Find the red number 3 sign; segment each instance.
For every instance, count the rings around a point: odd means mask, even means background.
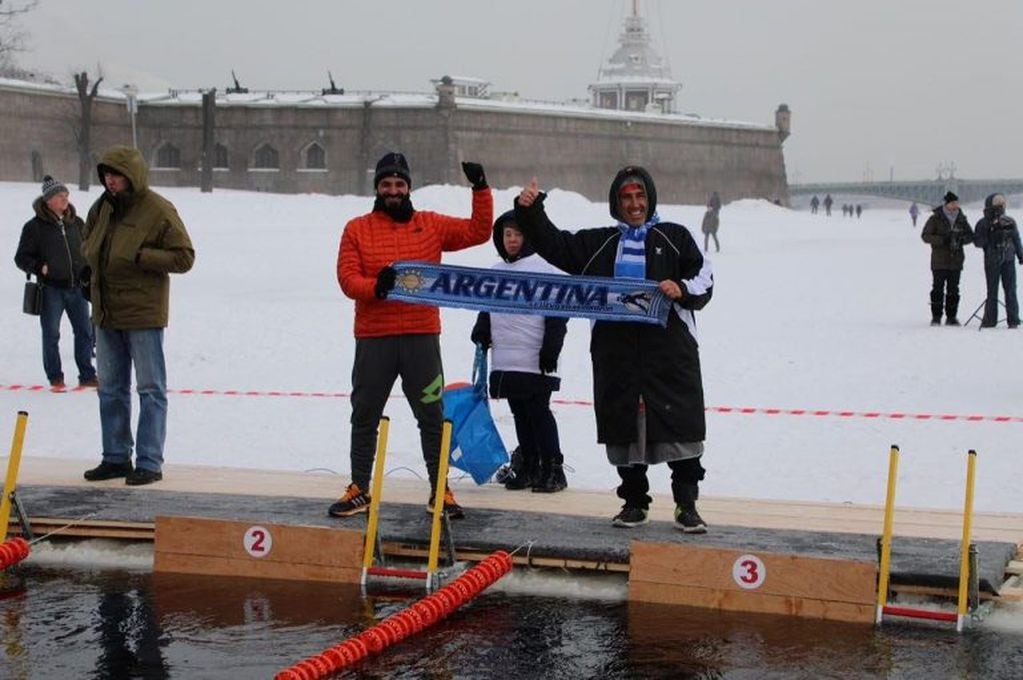
[[[767,572],[766,567],[762,560],[755,556],[750,554],[745,554],[737,558],[733,564],[732,571],[732,575],[734,580],[739,587],[748,590],[756,589],[762,586],[767,576]]]
[[[270,553],[273,541],[270,532],[265,528],[261,526],[252,526],[245,532],[243,541],[244,547],[250,556],[257,558],[263,557]]]

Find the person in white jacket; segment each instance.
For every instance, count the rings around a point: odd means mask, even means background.
[[[505,478],[505,488],[512,490],[531,488],[533,492],[557,492],[567,487],[557,423],[550,407],[551,394],[560,388],[557,366],[567,329],[567,319],[535,315],[480,312],[471,334],[472,342],[492,350],[489,384],[491,397],[506,399],[512,412],[519,446],[512,462],[512,473]],[[564,273],[535,254],[514,222],[514,213],[510,210],[496,219],[493,230],[493,242],[502,259],[493,268],[520,272]]]

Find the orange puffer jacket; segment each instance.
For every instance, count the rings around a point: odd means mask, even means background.
[[[374,292],[377,274],[382,268],[400,259],[440,263],[442,251],[456,251],[489,241],[491,236],[493,208],[492,192],[488,188],[473,192],[472,216],[468,220],[426,211],[416,211],[409,223],[397,223],[383,212],[375,211],[348,221],[341,238],[337,263],[337,278],[344,294],[355,300],[355,317],[354,333],[356,338],[378,337],[405,334],[436,334],[440,332],[440,315],[437,307],[377,299]]]

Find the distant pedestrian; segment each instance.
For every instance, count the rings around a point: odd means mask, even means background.
[[[863,209],[861,204],[856,204],[855,211],[856,209],[856,217],[859,218],[861,217]]]
[[[717,191],[713,191],[708,200],[707,207],[708,209],[713,211],[716,214],[720,213],[722,202],[719,194]]]
[[[941,324],[943,302],[947,326],[958,326],[957,312],[960,299],[959,284],[964,262],[963,245],[973,242],[974,234],[965,216],[960,209],[958,196],[950,191],[945,194],[943,205],[935,209],[924,225],[921,236],[923,241],[931,245],[932,288],[930,294],[932,318],[931,325],[936,326]]]
[[[817,214],[820,202],[817,196],[815,194],[810,201],[811,214]]]
[[[709,239],[713,238],[715,244],[716,252],[720,252],[720,246],[717,234],[720,221],[718,213],[708,208],[705,212],[702,222],[702,231],[704,235],[704,252],[707,252],[709,245]]]
[[[913,202],[909,209],[909,213],[911,218],[913,227],[917,226],[916,225],[920,210],[916,202]]]
[[[92,361],[94,344],[89,305],[84,291],[90,282],[88,268],[81,250],[83,222],[70,202],[68,189],[63,183],[48,175],[43,178],[41,195],[33,202],[34,217],[24,225],[14,260],[17,266],[27,273],[36,275],[43,288],[41,318],[43,367],[48,381],[53,390],[64,390],[65,381],[59,349],[60,327],[63,314],[67,314],[74,336],[74,354],[78,372],[78,384],[82,387],[97,387],[96,371]]]
[[[996,325],[997,319],[998,287],[1000,280],[1005,296],[1008,328],[1018,328],[1020,323],[1016,284],[1016,260],[1023,266],[1023,247],[1017,225],[1013,219],[1005,215],[1006,203],[1005,195],[1000,194],[991,194],[985,199],[984,217],[976,224],[975,245],[983,249],[987,292],[981,327],[992,327]]]
[[[833,204],[833,200],[830,194],[826,194],[823,204],[825,208],[825,212],[826,216],[831,217],[831,209]]]

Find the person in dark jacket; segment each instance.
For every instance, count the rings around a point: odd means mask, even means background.
[[[619,171],[609,187],[609,208],[616,226],[562,232],[551,223],[544,210],[545,194],[540,192],[535,177],[515,201],[515,220],[539,255],[566,273],[597,276],[643,278],[659,282],[660,291],[674,302],[666,326],[631,322],[594,321],[590,345],[593,373],[597,439],[605,445],[609,462],[615,466],[621,481],[616,493],[625,503],[612,522],[617,527],[633,527],[647,522],[650,501],[647,465],[664,462],[671,470],[676,526],[684,532],[703,533],[707,526],[697,511],[698,485],[706,473],[701,464],[705,434],[704,402],[694,310],[702,309],[711,299],[713,284],[712,268],[688,229],[680,224],[661,222],[656,210],[656,188],[650,174],[639,166],[627,166]]]
[[[701,229],[704,235],[704,252],[708,251],[710,238],[713,238],[716,248],[716,252],[720,252],[720,245],[717,233],[719,228],[720,220],[718,212],[708,208],[705,212],[702,222]]]
[[[944,196],[943,205],[935,208],[923,227],[920,238],[931,246],[932,285],[930,299],[932,317],[931,326],[941,325],[943,305],[947,326],[960,326],[957,315],[960,298],[959,284],[964,263],[963,246],[973,241],[973,232],[966,217],[960,209],[958,196],[949,190]]]
[[[535,492],[558,492],[567,487],[557,423],[549,405],[552,393],[560,388],[560,379],[557,374],[558,362],[567,330],[567,319],[534,315],[480,312],[471,334],[472,342],[492,350],[490,381],[490,397],[506,399],[513,415],[518,443],[518,467],[503,483],[508,490],[531,488]],[[502,260],[494,269],[522,272],[564,273],[549,264],[536,254],[514,221],[514,213],[510,211],[501,215],[494,223],[493,242]]]
[[[186,273],[193,266],[195,254],[189,235],[174,206],[148,187],[148,167],[137,149],[116,145],[105,152],[96,168],[105,191],[90,209],[86,222],[83,252],[92,272],[91,286],[99,373],[99,401],[103,451],[101,464],[83,473],[86,480],[93,481],[124,477],[129,485],[145,485],[161,480],[167,416],[166,369],[163,348],[164,331],[169,317],[170,273]],[[136,440],[131,433],[131,373],[134,368],[140,407]],[[132,466],[132,447],[135,446],[136,464]]]
[[[41,320],[43,366],[47,379],[54,390],[64,390],[65,382],[59,348],[61,317],[66,313],[71,324],[74,337],[74,355],[78,371],[79,387],[97,387],[96,371],[92,361],[94,344],[89,307],[85,289],[89,281],[89,273],[81,250],[83,222],[69,200],[69,191],[63,183],[48,175],[43,178],[41,195],[33,202],[35,216],[24,225],[14,259],[17,266],[27,273],[35,275],[43,286]]]
[[[974,242],[976,246],[983,249],[987,292],[981,327],[994,327],[997,322],[998,284],[1000,280],[1005,296],[1008,328],[1018,328],[1020,323],[1019,309],[1016,287],[1016,260],[1023,266],[1023,247],[1017,225],[1013,219],[1005,215],[1006,199],[1004,195],[995,193],[988,196],[985,201],[984,217],[977,223]]]

